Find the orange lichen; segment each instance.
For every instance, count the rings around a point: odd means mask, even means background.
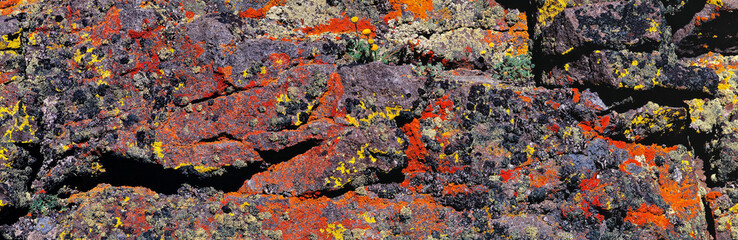
[[[630,207],[628,212],[624,220],[640,226],[643,226],[650,223],[664,229],[672,225],[664,215],[664,210],[655,205],[648,205],[644,203],[635,211]]]
[[[530,102],[529,103],[532,101],[531,98],[523,95],[522,92],[519,91],[515,91],[515,92],[518,96],[518,98],[526,102]]]
[[[246,10],[240,12],[239,15],[242,18],[263,18],[270,9],[275,6],[279,6],[283,5],[287,1],[285,0],[272,0],[262,7],[263,8],[258,9],[250,8]]]
[[[660,193],[663,198],[677,214],[682,219],[691,219],[696,217],[701,209],[699,196],[696,190],[697,186],[694,178],[687,176],[685,180],[680,184],[667,175],[662,173],[659,178],[659,183]],[[668,167],[662,167],[661,172],[668,172]]]
[[[705,196],[706,199],[710,201],[715,201],[718,197],[722,196],[722,193],[713,191],[708,193]]]
[[[0,15],[7,15],[11,13],[17,9],[19,7],[25,4],[29,4],[35,2],[35,0],[0,0]]]
[[[531,186],[538,188],[545,186],[547,184],[552,183],[556,183],[559,179],[559,172],[555,170],[552,168],[546,168],[545,172],[544,173],[540,173],[537,171],[533,171],[533,174],[531,174]]]
[[[473,191],[466,185],[462,184],[456,184],[452,183],[443,187],[443,194],[446,195],[454,195],[454,196],[460,193],[465,193]]]
[[[16,71],[13,71],[9,72],[0,72],[0,84],[3,84],[12,80],[17,76],[16,73]]]
[[[97,26],[92,29],[92,37],[93,45],[98,46],[102,44],[102,42],[110,38],[112,35],[117,33],[122,28],[121,22],[119,16],[119,9],[113,5],[107,12],[105,17],[105,21],[101,24]]]
[[[371,23],[368,19],[361,19],[354,23],[353,23],[348,16],[341,18],[337,18],[331,19],[328,24],[322,24],[317,26],[311,27],[306,27],[302,29],[303,33],[310,35],[316,35],[328,32],[336,33],[357,32],[361,29],[367,29],[371,32],[363,35],[364,37],[373,38],[376,36],[376,28]]]
[[[593,127],[595,131],[602,133],[603,133],[605,129],[609,126],[610,120],[610,116],[605,116],[595,121],[594,127]]]
[[[402,16],[404,10],[411,12],[416,17],[422,19],[428,19],[428,12],[430,12],[434,9],[432,0],[391,0],[389,1],[392,6],[394,10],[386,15],[383,21],[387,22],[392,19]]]

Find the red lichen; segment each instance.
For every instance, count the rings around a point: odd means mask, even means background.
[[[409,145],[405,152],[405,153],[408,158],[408,167],[404,168],[402,173],[411,173],[416,172],[429,171],[430,169],[422,163],[425,159],[427,152],[425,145],[421,140],[420,123],[418,119],[414,119],[411,123],[406,124],[402,127],[402,131],[407,135],[409,141]]]
[[[122,26],[119,16],[119,10],[116,6],[112,6],[106,13],[105,20],[101,23],[95,26],[91,27],[90,31],[92,32],[91,36],[91,40],[94,46],[98,46],[102,44],[102,42],[107,40],[111,38],[111,36],[119,32]]]
[[[582,181],[579,186],[581,190],[588,191],[593,189],[599,185],[600,181],[601,180],[597,179],[596,174],[590,178],[586,179],[582,180]]]
[[[332,73],[329,78],[327,82],[327,89],[326,93],[320,96],[318,106],[311,115],[308,121],[313,121],[318,119],[337,116],[346,111],[338,108],[339,102],[344,93],[344,89],[342,84],[340,75],[337,73]]]
[[[506,182],[509,180],[513,177],[513,174],[515,174],[522,168],[517,168],[513,169],[507,170],[501,170],[500,172],[500,176],[502,177],[502,181],[504,182]]]
[[[573,101],[576,103],[578,103],[580,100],[581,93],[580,95],[579,90],[580,89],[573,88],[571,89],[573,93]]]
[[[422,114],[421,119],[425,119],[439,117],[443,120],[446,120],[448,113],[453,112],[453,101],[448,98],[448,95],[444,95],[428,105],[428,106]]]

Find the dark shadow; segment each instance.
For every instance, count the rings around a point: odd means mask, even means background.
[[[144,187],[161,194],[176,194],[179,189],[186,184],[200,188],[211,187],[222,192],[235,192],[242,186],[244,182],[256,174],[267,170],[269,166],[287,161],[302,154],[323,142],[319,140],[311,139],[277,151],[257,151],[264,161],[254,162],[245,167],[225,166],[212,173],[202,173],[195,170],[193,166],[184,166],[177,169],[166,168],[159,164],[126,157],[119,154],[107,153],[100,156],[100,163],[106,172],[96,176],[82,175],[72,176],[60,184],[54,189],[48,192],[58,193],[61,186],[72,187],[81,192],[87,191],[104,182],[113,186],[121,186]],[[65,194],[60,194],[62,198],[69,197]]]
[[[687,25],[692,19],[696,14],[698,12],[702,10],[705,6],[707,1],[705,0],[689,0],[691,1],[686,1],[686,3],[681,11],[677,12],[676,14],[666,15],[666,21],[671,28],[672,33],[673,33]]]
[[[270,150],[264,151],[256,150],[259,155],[263,160],[269,164],[275,164],[287,161],[299,155],[303,154],[309,150],[320,145],[322,142],[322,140],[316,139],[309,139],[299,143],[292,146],[286,147],[280,150]]]
[[[590,91],[596,92],[606,106],[610,106],[609,110],[620,112],[625,112],[632,109],[640,108],[649,102],[653,102],[662,106],[675,107],[689,107],[684,101],[697,98],[700,99],[709,98],[713,97],[708,93],[684,90],[662,88],[658,87],[653,89],[647,90],[619,89],[615,89],[610,87],[598,86],[572,86],[582,89],[590,89]]]
[[[712,211],[709,206],[705,197],[702,197],[701,201],[702,201],[705,213],[705,218],[707,225],[707,229],[709,233],[712,237],[712,239],[716,239],[716,235],[715,220]]]
[[[406,167],[398,167],[394,169],[393,169],[386,173],[385,173],[381,171],[376,171],[375,173],[378,180],[378,182],[376,182],[382,184],[397,183],[401,183],[405,181],[405,176],[403,172],[401,171]]]

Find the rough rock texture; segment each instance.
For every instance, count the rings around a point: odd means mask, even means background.
[[[738,228],[731,223],[738,212],[738,113],[735,0],[606,0],[466,1],[200,0],[84,0],[78,1],[0,0],[0,238],[18,239],[522,239],[738,239]]]

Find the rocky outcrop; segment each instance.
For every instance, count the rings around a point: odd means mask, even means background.
[[[375,239],[383,238],[438,239],[590,239],[601,238],[728,239],[738,232],[732,226],[736,164],[735,81],[738,67],[731,25],[732,1],[568,1],[552,0],[530,1],[258,1],[21,1],[0,1],[0,218],[0,237],[11,239],[33,238],[256,239]]]

